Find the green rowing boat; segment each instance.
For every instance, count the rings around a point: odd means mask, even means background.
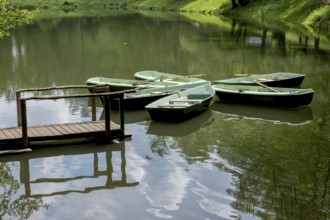
[[[167,73],[156,71],[150,70],[148,71],[141,71],[134,73],[135,80],[136,79],[144,80],[157,81],[169,81],[188,82],[193,82],[208,81],[197,77],[203,76],[206,74],[187,75],[186,76],[182,75]]]
[[[304,79],[305,75],[296,73],[282,72],[279,72],[275,73],[259,75],[250,75],[242,77],[230,78],[232,79],[217,80],[213,81],[213,84],[228,84],[233,85],[231,84],[242,85],[256,85],[259,83],[258,82],[269,86],[280,87],[299,87]]]
[[[190,83],[181,85],[171,86],[161,88],[141,89],[137,89],[135,92],[125,93],[123,103],[124,101],[124,109],[126,110],[133,111],[145,109],[145,106],[152,102],[153,102],[159,99],[170,95],[176,93],[205,84],[209,84],[209,82],[200,82],[196,83]],[[110,101],[110,106],[112,110],[119,110],[119,104],[118,99],[113,99],[111,100]]]
[[[156,101],[151,103],[145,107],[148,111],[152,119],[155,120],[167,121],[178,122],[183,121],[195,116],[208,109],[215,94],[215,92],[209,84],[199,86],[177,93],[167,96]]]
[[[232,85],[218,84],[211,86],[213,87],[220,102],[230,102],[239,103],[260,105],[278,107],[296,107],[302,105],[309,105],[312,100],[314,92],[311,88],[306,89],[294,88],[286,88],[263,86]]]
[[[94,77],[92,78],[91,78],[86,81],[87,85],[110,85],[110,91],[119,91],[138,88],[142,89],[147,88],[161,88],[180,85],[184,85],[185,83],[184,82],[170,81],[143,81],[139,80],[121,79],[114,78],[98,77]]]

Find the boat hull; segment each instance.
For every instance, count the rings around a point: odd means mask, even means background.
[[[220,102],[227,102],[247,104],[267,106],[278,107],[295,107],[303,105],[309,105],[313,99],[313,95],[314,91],[310,89],[307,89],[302,92],[285,92],[281,93],[269,92],[265,92],[261,93],[245,91],[244,90],[240,91],[232,91],[224,89],[219,89],[215,88],[215,92],[217,97]],[[298,91],[300,90],[295,90]]]
[[[167,73],[160,72],[158,71],[149,70],[145,71],[141,71],[134,73],[134,78],[138,80],[159,80],[163,78],[165,79],[168,78],[177,78],[179,75]]]
[[[141,72],[136,72],[134,75],[135,79],[153,81],[171,82],[188,83],[193,83],[208,82],[207,80],[199,78],[197,78],[205,74],[188,75],[184,76],[185,75],[179,75],[175,74],[167,73],[156,71],[139,71]]]
[[[161,88],[155,88],[139,90],[136,90],[136,92],[126,93],[123,100],[124,104],[124,110],[132,111],[145,109],[145,106],[152,102],[170,95],[192,88],[202,85],[209,84],[208,82],[199,82],[197,83],[189,83],[181,85]],[[120,99],[116,98],[110,100],[110,106],[111,110],[115,110],[113,111],[119,110],[119,100]]]
[[[148,109],[149,114],[152,119],[158,121],[179,122],[181,122],[189,119],[200,114],[208,109],[211,103],[212,99],[212,97],[210,97],[210,98],[206,100],[199,104],[192,105],[186,108],[179,108],[181,109],[173,108],[156,108]]]
[[[187,83],[183,82],[177,81],[153,81],[155,82],[137,80],[121,79],[114,78],[98,77],[94,77],[87,80],[86,84],[95,86],[96,85],[109,85],[110,89],[110,92],[123,91],[123,90],[138,89],[159,88],[163,88],[167,87],[183,85]],[[193,83],[197,83],[195,82],[190,82]]]
[[[272,81],[264,83],[265,85],[275,87],[283,87],[287,88],[294,87],[300,87],[304,79],[304,76],[300,76],[300,77],[289,79],[285,79],[274,81]],[[257,85],[256,83],[255,85]]]
[[[255,75],[244,77],[233,78],[231,79],[219,80],[213,81],[213,84],[217,84],[238,85],[258,85],[257,81],[258,82],[260,82],[265,85],[275,87],[282,87],[287,88],[300,87],[300,86],[304,79],[305,75],[301,74],[294,73],[278,72],[280,73],[275,73],[263,75]]]

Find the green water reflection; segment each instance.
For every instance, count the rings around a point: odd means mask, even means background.
[[[59,18],[38,21],[34,24],[17,29],[7,38],[0,41],[0,127],[16,126],[15,90],[22,88],[77,84],[84,84],[88,78],[96,76],[131,78],[134,72],[142,70],[156,70],[186,75],[206,73],[205,79],[214,80],[232,77],[238,74],[254,73],[258,74],[283,71],[303,73],[307,75],[301,87],[310,87],[316,90],[312,105],[296,109],[274,109],[240,105],[233,105],[214,103],[208,111],[193,119],[179,124],[152,122],[146,111],[126,112],[127,130],[133,134],[133,139],[115,146],[100,146],[96,145],[53,147],[34,151],[28,154],[1,157],[0,169],[1,183],[1,217],[48,219],[92,218],[107,219],[111,218],[126,219],[133,215],[139,218],[212,219],[330,219],[330,117],[329,84],[330,36],[299,27],[275,25],[271,27],[265,25],[257,27],[252,25],[214,17],[202,16],[191,20],[183,15],[158,13],[143,14],[137,13],[118,13],[100,17]],[[79,99],[42,103],[34,102],[28,107],[30,124],[51,123],[86,120],[90,117],[89,100]],[[78,207],[64,208],[76,201]],[[114,112],[114,121],[119,116]]]
[[[49,148],[45,149],[35,150],[31,153],[15,156],[9,156],[0,158],[1,164],[0,174],[2,178],[1,185],[2,192],[1,199],[1,218],[15,217],[22,219],[29,219],[33,213],[45,209],[47,210],[50,206],[43,201],[50,197],[54,197],[59,195],[64,196],[72,193],[87,194],[95,191],[125,187],[133,187],[138,185],[138,182],[127,180],[126,169],[125,142],[110,146],[100,146],[81,144],[76,143],[76,146]],[[42,173],[42,162],[56,160],[56,158],[60,159],[62,166],[56,163],[45,165],[50,167],[54,172]],[[67,173],[70,168],[73,174]],[[81,163],[80,159],[85,159],[85,162]],[[59,167],[51,167],[53,165],[59,165]],[[51,185],[60,185],[60,187],[55,187]],[[41,174],[45,176],[35,177]],[[69,187],[63,190],[63,186]],[[115,163],[113,160],[114,155]]]
[[[236,189],[227,192],[237,200],[231,205],[239,210],[256,213],[255,215],[267,218],[271,216],[281,219],[320,219],[327,218],[329,214],[329,170],[330,166],[329,153],[329,138],[312,123],[296,126],[283,123],[275,124],[268,121],[258,120],[242,117],[214,114],[214,121],[207,127],[185,139],[179,141],[179,145],[184,153],[191,162],[206,160],[211,160],[213,165],[220,169],[233,173],[237,178],[233,183]],[[240,172],[228,170],[222,161],[212,160],[211,154],[218,154],[230,164],[240,169]]]

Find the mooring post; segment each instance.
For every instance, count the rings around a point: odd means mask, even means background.
[[[20,91],[16,91],[16,97],[17,113],[17,118],[18,126],[21,126],[22,122],[21,109],[21,102],[20,104],[21,93]]]
[[[125,135],[125,130],[124,132],[125,127],[124,116],[124,93],[120,93],[119,96],[119,102],[120,118],[120,124],[121,134],[121,138],[124,139]]]
[[[91,96],[92,111],[92,121],[96,121],[96,98],[94,95],[92,98]],[[91,92],[94,93],[96,92],[94,87],[93,89],[92,87]]]
[[[108,95],[104,96],[104,100],[105,104],[104,102],[105,119],[105,129],[106,137],[109,141],[110,135],[110,97],[111,96]]]
[[[28,147],[29,145],[28,137],[27,124],[27,119],[26,104],[26,100],[22,99],[20,99],[21,113],[22,135],[22,143],[24,148]]]
[[[97,85],[88,90],[92,93],[95,94],[95,93],[99,93],[110,92],[110,86],[108,85]],[[94,97],[91,97],[92,110],[92,121],[96,121],[97,120],[96,117],[96,101],[97,97],[96,96],[92,96]]]

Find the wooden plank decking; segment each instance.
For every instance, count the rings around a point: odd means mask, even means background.
[[[31,142],[49,141],[65,139],[84,138],[96,138],[103,142],[109,142],[114,139],[123,139],[132,136],[124,131],[124,122],[123,99],[125,91],[111,92],[106,92],[109,90],[109,86],[77,86],[66,86],[29,89],[20,90],[16,91],[17,113],[18,119],[18,127],[0,129],[0,151],[15,149],[23,149],[28,148]],[[75,123],[55,124],[35,126],[28,126],[27,121],[27,116],[26,105],[28,100],[52,100],[63,99],[66,98],[92,98],[92,121]],[[73,89],[81,89],[86,87],[92,93],[86,94],[62,95],[50,95],[23,97],[20,94],[25,92]],[[110,98],[119,98],[120,124],[119,126],[110,120]],[[96,120],[96,113],[95,98],[102,97],[105,102],[104,106],[105,116],[105,120]]]
[[[32,126],[28,127],[28,136],[29,142],[52,140],[68,139],[73,138],[87,138],[92,137],[96,138],[105,135],[105,120],[99,121],[85,122],[75,123],[55,124],[36,126]],[[22,127],[16,127],[14,128],[4,128],[0,129],[0,144],[19,143],[22,141]],[[120,135],[121,131],[120,126],[114,123],[115,122],[110,122],[110,129],[111,135],[116,136]],[[125,131],[124,138],[132,136],[126,132]]]

